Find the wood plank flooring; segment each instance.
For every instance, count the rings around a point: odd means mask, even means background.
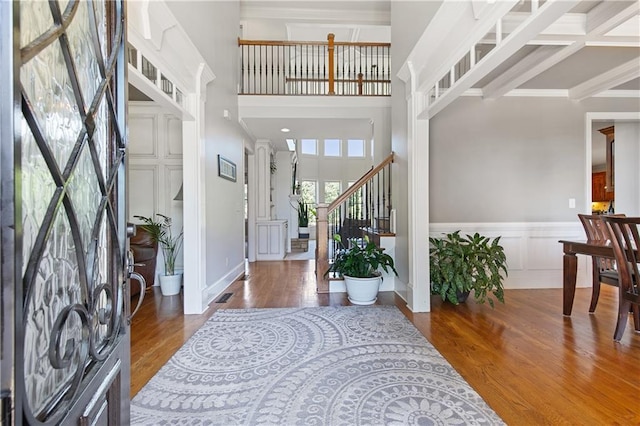
[[[403,300],[392,293],[381,293],[378,304],[396,304],[424,335],[503,419],[510,425],[640,425],[640,334],[634,333],[631,319],[620,344],[613,341],[617,303],[616,289],[603,284],[596,314],[588,314],[591,289],[578,289],[571,318],[562,316],[562,289],[520,290],[505,290],[506,304],[492,309],[487,305],[478,305],[472,299],[459,307],[433,300],[432,312],[413,314],[407,309]],[[184,342],[218,309],[349,305],[344,294],[316,295],[313,261],[285,261],[280,262],[256,262],[248,265],[246,279],[234,282],[226,291],[234,293],[226,303],[215,303],[202,315],[182,316],[182,296],[162,297],[156,287],[148,292],[145,304],[132,323],[131,395],[135,395]]]

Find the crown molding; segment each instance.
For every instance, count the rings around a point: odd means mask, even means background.
[[[352,24],[363,24],[390,25],[391,19],[390,11],[386,11],[359,9],[346,9],[342,10],[311,8],[264,7],[256,6],[241,6],[241,20],[256,19],[272,19],[296,21],[342,22]]]

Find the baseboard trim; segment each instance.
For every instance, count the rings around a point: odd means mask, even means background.
[[[202,302],[203,300],[202,313],[206,310],[208,306],[234,282],[241,277],[242,277],[245,272],[245,263],[244,260],[239,264],[233,268],[216,282],[202,289]]]

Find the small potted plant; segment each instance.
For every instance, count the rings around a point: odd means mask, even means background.
[[[166,296],[178,294],[181,288],[182,274],[175,272],[175,263],[183,242],[183,231],[181,230],[177,235],[173,235],[172,228],[172,218],[161,214],[155,214],[161,218],[161,221],[156,221],[152,218],[141,216],[133,216],[143,221],[141,227],[151,234],[152,238],[158,242],[162,250],[164,263],[164,274],[159,275],[162,294]]]
[[[304,239],[309,239],[309,209],[307,204],[299,200],[298,205],[298,230],[299,238]]]
[[[478,234],[461,236],[459,230],[439,238],[430,237],[430,270],[431,294],[441,296],[443,300],[448,301],[456,305],[465,301],[472,290],[474,297],[480,304],[488,300],[490,306],[494,308],[494,300],[489,296],[490,292],[498,300],[504,304],[503,280],[507,275],[506,257],[503,247],[499,244],[500,236],[492,240],[488,237]]]
[[[341,274],[344,278],[349,301],[354,304],[363,305],[373,304],[376,300],[382,277],[380,270],[397,274],[392,257],[384,253],[383,249],[377,246],[365,236],[360,246],[358,239],[351,239],[349,248],[344,247],[340,234],[335,234],[333,238],[342,246],[326,274],[332,272]]]

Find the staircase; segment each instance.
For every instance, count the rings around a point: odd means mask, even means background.
[[[339,245],[333,238],[336,233],[340,235],[344,245],[349,244],[351,239],[359,239],[367,236],[380,244],[381,238],[392,236],[391,227],[392,217],[391,168],[394,158],[393,152],[378,165],[372,168],[330,204],[318,204],[317,209],[316,279],[318,293],[330,293],[330,281],[343,278],[328,275],[329,266],[332,262]]]

